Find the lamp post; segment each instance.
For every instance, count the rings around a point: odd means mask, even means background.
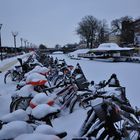
[[[27,49],[29,53],[29,49],[30,45],[29,47],[30,42],[28,40],[27,45]]]
[[[20,38],[21,43],[21,47],[23,47],[23,38]]]
[[[32,52],[32,43],[30,43],[30,48]]]
[[[23,38],[20,38],[21,44],[21,49],[23,52]]]
[[[0,24],[0,46],[1,58],[1,62],[3,59],[2,53],[2,49],[1,38],[1,32],[2,24]]]
[[[25,52],[26,52],[27,42],[27,40],[24,40],[25,47],[23,48],[25,48]]]
[[[12,32],[13,38],[14,36],[14,41],[15,53],[16,55],[16,37],[18,34],[18,32]]]

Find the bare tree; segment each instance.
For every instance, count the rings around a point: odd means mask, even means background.
[[[116,19],[112,21],[111,24],[111,32],[115,34],[116,35],[121,34],[121,20],[120,19]]]
[[[108,41],[109,31],[108,25],[106,20],[101,20],[103,21],[100,21],[98,32],[97,41],[98,44],[100,44]]]
[[[93,46],[94,41],[95,43],[95,37],[99,27],[98,24],[99,26],[99,22],[95,17],[91,16],[85,16],[84,19],[83,17],[81,22],[79,22],[78,27],[76,30],[76,32],[80,37],[81,38],[85,40],[86,40],[87,44],[87,48],[91,47],[90,48],[94,47]]]
[[[113,20],[111,23],[112,33],[116,35],[120,35],[121,39],[121,43],[127,43],[125,44],[132,43],[133,43],[134,33],[132,24],[133,20],[133,18],[129,16],[124,16],[126,17],[122,17],[118,19]]]
[[[112,33],[119,35],[122,33],[122,22],[125,21],[132,21],[133,20],[132,17],[126,16],[124,17],[122,17],[118,19],[113,20],[111,23],[111,27]]]

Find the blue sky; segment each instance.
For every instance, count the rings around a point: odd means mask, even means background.
[[[3,24],[1,32],[2,34],[2,45],[13,46],[13,39],[11,31],[18,31],[17,41],[17,45],[20,46],[20,38],[27,39],[31,43],[38,45],[42,43],[49,47],[53,47],[57,44],[64,45],[68,43],[72,43],[79,42],[79,36],[76,35],[75,30],[78,24],[85,15],[91,15],[101,20],[106,19],[109,25],[113,19],[128,15],[136,18],[140,17],[140,10],[139,6],[140,4],[140,0],[0,0],[0,23]]]

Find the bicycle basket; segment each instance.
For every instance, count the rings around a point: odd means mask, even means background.
[[[80,90],[87,89],[89,85],[89,83],[86,78],[82,75],[79,75],[81,76],[75,79],[76,84],[79,89]]]

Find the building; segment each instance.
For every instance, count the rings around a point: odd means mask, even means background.
[[[77,48],[78,49],[82,49],[87,48],[87,44],[85,43],[77,45],[76,49]]]
[[[140,47],[140,19],[138,19],[133,22],[134,32],[134,44],[138,47]]]

